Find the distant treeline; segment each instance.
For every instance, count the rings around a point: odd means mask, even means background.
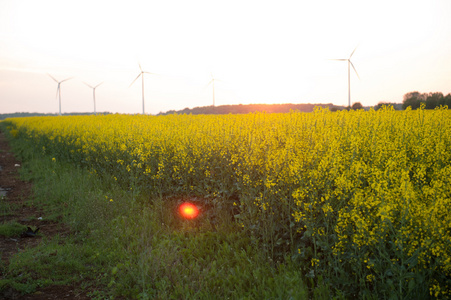
[[[58,114],[52,113],[36,113],[18,112],[16,113],[0,114],[0,120],[3,120],[9,118],[25,117],[44,116],[58,116]],[[66,116],[77,115],[90,115],[94,113],[84,112],[72,112],[70,113],[63,113],[62,115]],[[102,112],[100,113],[96,113],[99,114],[112,114],[109,112]]]
[[[286,113],[291,110],[305,112],[312,112],[315,107],[328,107],[330,111],[347,110],[351,109],[355,110],[360,109],[368,110],[372,107],[363,106],[360,102],[356,102],[351,107],[339,106],[330,103],[328,104],[265,104],[233,105],[211,106],[188,108],[181,110],[172,110],[165,112],[161,112],[157,115],[180,114],[245,114],[253,112],[282,113]],[[425,109],[433,109],[437,107],[446,105],[451,108],[451,94],[444,96],[442,92],[430,93],[409,92],[404,95],[402,103],[388,102],[380,102],[372,108],[377,110],[385,106],[391,106],[396,110],[403,110],[410,106],[413,109],[418,109],[423,102],[425,105]]]
[[[425,109],[433,109],[437,107],[443,106],[447,106],[451,109],[451,94],[444,96],[442,92],[428,93],[421,93],[414,91],[404,95],[403,100],[402,108],[405,109],[410,106],[413,110],[419,108],[423,104],[425,105]]]
[[[171,110],[163,113],[162,111],[159,115],[165,115],[177,113],[178,114],[245,114],[255,112],[280,113],[285,113],[290,112],[290,110],[305,112],[312,112],[315,107],[328,107],[332,111],[347,109],[343,106],[338,106],[331,104],[250,104],[246,105],[240,104],[238,105],[231,105],[211,106],[188,108],[181,110]]]
[[[393,106],[395,110],[404,110],[408,107],[411,107],[413,109],[419,109],[423,103],[425,109],[434,109],[441,106],[447,106],[451,109],[451,94],[444,96],[442,92],[428,93],[421,93],[417,91],[406,93],[403,97],[402,103],[380,102],[373,108],[376,110],[380,109],[383,106]]]
[[[246,104],[213,106],[209,106],[189,108],[185,108],[182,110],[170,110],[166,112],[161,112],[157,115],[184,114],[244,114],[256,112],[279,113],[287,113],[291,111],[312,112],[315,107],[329,108],[332,111],[346,110],[353,109],[353,110],[362,109],[369,110],[371,107],[364,107],[360,102],[356,102],[350,107],[334,105],[333,103],[325,104]],[[404,94],[402,103],[386,102],[380,102],[373,107],[376,111],[384,106],[391,106],[396,110],[403,110],[410,106],[413,109],[417,109],[424,103],[426,109],[433,109],[440,106],[447,106],[451,108],[451,94],[444,96],[442,92],[428,93],[420,93],[416,91]],[[49,113],[33,113],[19,112],[21,113],[0,114],[0,120],[17,117],[46,116],[57,116],[57,114]],[[83,112],[74,112],[70,113],[65,113],[62,115],[90,115],[94,113]],[[109,112],[101,112],[100,114],[112,114]]]

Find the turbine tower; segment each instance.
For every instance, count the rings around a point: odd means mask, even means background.
[[[100,83],[95,86],[94,87],[84,82],[83,82],[84,84],[93,89],[93,94],[94,110],[94,114],[96,114],[96,107],[95,92],[96,88],[102,84],[104,83],[102,82]]]
[[[351,58],[356,50],[358,48],[356,47],[352,52],[348,59],[333,59],[331,60],[342,61],[347,61],[348,63],[348,107],[352,106],[351,105],[351,89],[350,80],[350,76],[351,70],[350,72],[351,65],[354,70],[358,78],[360,79],[360,78],[352,62],[351,63]]]
[[[141,113],[145,114],[145,108],[144,91],[144,74],[148,74],[157,75],[157,74],[144,71],[143,70],[140,64],[139,65],[140,71],[141,71],[138,75],[130,85],[129,87],[131,87],[136,80],[141,76],[142,78],[142,106],[143,112]]]
[[[214,78],[213,74],[211,72],[211,78],[212,78],[210,82],[208,83],[206,87],[208,87],[211,83],[212,85],[212,90],[213,102],[213,106],[215,106],[215,80],[217,81],[221,81],[219,80]]]
[[[59,114],[61,117],[61,83],[62,83],[68,80],[72,79],[72,77],[65,79],[61,81],[59,81],[49,74],[46,74],[50,77],[58,84],[57,87],[57,94],[56,94],[59,99]]]

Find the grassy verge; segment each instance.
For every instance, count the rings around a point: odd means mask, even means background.
[[[70,237],[48,239],[44,238],[38,247],[28,249],[13,256],[8,266],[4,266],[5,279],[0,281],[0,289],[13,288],[24,293],[30,293],[40,287],[78,282],[83,286],[91,286],[91,297],[100,299],[121,297],[140,299],[302,299],[307,297],[307,289],[300,271],[288,263],[276,264],[265,253],[257,240],[253,239],[233,222],[228,214],[210,206],[196,221],[181,220],[176,213],[177,206],[185,199],[173,198],[151,198],[144,193],[138,194],[121,189],[115,182],[104,182],[88,171],[57,160],[52,157],[31,151],[25,140],[12,140],[12,148],[23,159],[22,178],[33,182],[34,194],[33,204],[42,207],[46,213],[44,218],[63,221],[71,227],[73,233]],[[322,295],[317,288],[318,297],[327,297],[327,292]],[[16,228],[12,225],[6,231]]]

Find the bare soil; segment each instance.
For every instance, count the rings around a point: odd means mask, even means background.
[[[7,266],[11,257],[17,253],[29,247],[35,247],[40,244],[44,235],[48,240],[58,234],[61,240],[70,234],[70,229],[62,223],[45,220],[45,211],[30,204],[30,201],[33,197],[32,183],[23,181],[19,178],[19,170],[22,163],[15,158],[2,131],[0,131],[0,191],[5,192],[6,190],[6,195],[2,201],[6,201],[13,209],[5,213],[0,212],[0,224],[2,224],[14,221],[26,226],[40,228],[39,234],[34,237],[8,237],[0,236],[0,253],[2,264]],[[13,290],[8,290],[0,293],[0,299],[91,299],[86,295],[87,291],[82,291],[79,284],[76,283],[72,286],[50,286],[38,289],[34,294],[22,295]],[[5,274],[0,270],[0,279],[4,278]],[[37,219],[40,217],[44,218],[41,220]]]

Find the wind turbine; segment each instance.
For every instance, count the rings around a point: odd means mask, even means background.
[[[144,92],[144,74],[148,74],[157,75],[157,74],[144,71],[143,70],[140,64],[138,62],[139,66],[141,72],[138,75],[130,85],[129,87],[131,87],[136,80],[141,76],[142,78],[142,102],[143,114],[145,114],[145,109]]]
[[[95,89],[102,84],[104,83],[102,82],[100,83],[95,86],[94,87],[84,82],[83,82],[84,84],[93,89],[93,93],[94,109],[94,114],[96,114],[96,108],[95,93]]]
[[[212,78],[210,82],[208,83],[206,87],[207,87],[211,84],[212,84],[213,98],[213,106],[215,106],[215,88],[213,87],[215,87],[214,83],[215,85],[215,80],[220,81],[220,80],[214,78],[213,74],[211,72],[211,78]]]
[[[47,75],[53,79],[58,84],[57,89],[57,95],[59,98],[59,114],[61,117],[61,86],[60,88],[61,84],[62,83],[68,80],[72,79],[72,77],[65,79],[61,81],[59,81],[49,74],[47,72]]]
[[[358,78],[360,79],[360,78],[352,62],[351,63],[351,58],[358,46],[352,51],[352,52],[348,59],[332,59],[330,60],[343,61],[347,61],[348,63],[348,107],[352,106],[351,105],[351,91],[350,80],[350,76],[351,70],[350,72],[351,65],[354,70]]]

